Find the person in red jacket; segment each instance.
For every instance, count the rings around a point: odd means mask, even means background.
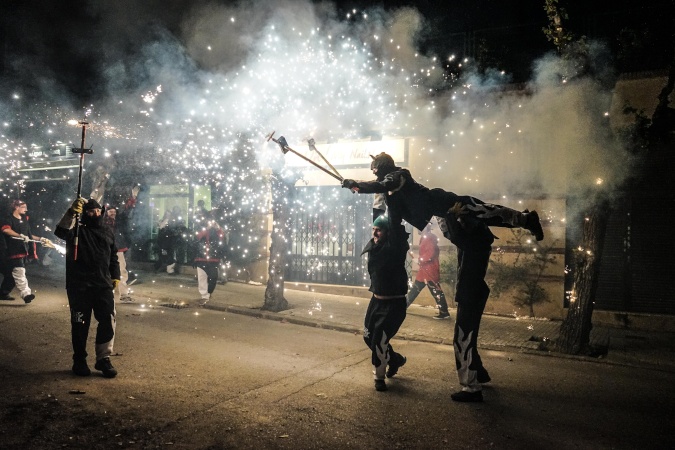
[[[215,289],[218,280],[219,272],[219,268],[226,244],[226,236],[222,229],[209,213],[206,217],[206,226],[196,232],[196,239],[198,246],[198,252],[193,261],[193,265],[197,268],[198,288],[201,298],[200,306],[205,306]]]
[[[436,302],[439,312],[433,319],[448,319],[450,316],[446,299],[440,283],[440,269],[438,239],[431,231],[431,223],[424,230],[420,240],[419,249],[419,268],[414,282],[410,290],[407,295],[407,307],[411,305],[424,287],[426,285],[429,289]]]

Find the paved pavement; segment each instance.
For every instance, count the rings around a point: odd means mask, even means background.
[[[542,342],[558,338],[560,322],[556,321],[518,317],[507,317],[486,314],[483,318],[479,338],[479,348],[495,350],[517,350],[549,356],[583,359],[606,363],[653,368],[675,373],[675,333],[665,332],[651,332],[595,326],[591,335],[591,343],[606,349],[606,353],[596,358],[563,355],[540,350]],[[370,297],[366,288],[335,286],[311,286],[293,283],[286,283],[286,297],[290,309],[277,313],[263,310],[265,285],[231,281],[225,284],[219,284],[205,308],[309,326],[360,334],[362,330],[363,317]],[[195,275],[189,274],[172,275],[139,270],[139,283],[132,286],[135,303],[151,307],[200,308]],[[437,311],[432,307],[413,304],[408,310],[407,317],[396,338],[448,345],[452,345],[454,320],[437,320],[433,318]],[[48,278],[54,281],[61,277],[61,270],[36,271],[36,276]],[[451,318],[455,318],[455,310],[450,308]],[[117,309],[124,309],[126,305],[120,304]]]

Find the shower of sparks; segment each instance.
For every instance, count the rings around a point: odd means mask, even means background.
[[[230,253],[248,261],[258,258],[259,241],[267,232],[262,218],[272,210],[269,198],[270,171],[284,175],[282,154],[274,143],[264,144],[264,136],[273,128],[287,136],[290,146],[300,148],[309,136],[320,142],[363,139],[376,135],[411,139],[411,160],[422,161],[427,170],[414,173],[415,179],[431,187],[438,186],[476,195],[494,186],[496,170],[510,181],[529,180],[525,174],[536,172],[536,160],[527,154],[539,142],[531,136],[542,131],[531,121],[533,104],[519,94],[499,106],[488,92],[491,84],[470,76],[473,61],[456,54],[427,58],[390,30],[388,22],[354,9],[338,23],[307,21],[305,26],[277,26],[271,21],[255,31],[259,41],[251,43],[247,58],[228,71],[200,71],[194,68],[166,78],[172,67],[164,68],[137,90],[78,111],[50,104],[32,102],[18,90],[2,102],[0,117],[0,198],[17,198],[25,189],[31,175],[25,170],[38,165],[78,164],[70,149],[79,146],[80,119],[87,118],[87,144],[95,146],[96,153],[85,161],[85,172],[118,155],[133,155],[150,170],[164,170],[163,185],[212,186],[220,221],[230,236]],[[308,187],[298,199],[284,198],[295,216],[303,218],[301,223],[290,224],[294,255],[302,255],[307,273],[326,272],[344,280],[346,269],[327,256],[360,254],[362,242],[343,242],[340,238],[346,231],[350,238],[368,236],[370,223],[354,224],[355,212],[348,207],[370,208],[371,198],[346,199],[340,188],[330,192]],[[78,168],[46,171],[45,179],[64,179],[74,186]],[[213,56],[232,43],[213,39],[201,47]],[[243,21],[229,14],[222,27],[239,27]],[[345,212],[339,223],[325,219],[338,208]],[[368,284],[368,272],[359,268],[360,284]],[[508,81],[503,71],[496,71],[497,82]],[[49,199],[64,205],[73,198]],[[184,55],[185,49],[172,49],[172,55]],[[452,186],[440,185],[452,178]],[[565,221],[552,215],[547,220]],[[303,247],[302,241],[318,243]],[[41,196],[54,195],[43,189]],[[41,217],[42,223],[55,218]]]

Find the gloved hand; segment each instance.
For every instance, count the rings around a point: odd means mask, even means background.
[[[22,238],[25,243],[29,243],[31,239],[30,237],[23,234],[21,234],[18,236]]]
[[[140,186],[137,185],[133,187],[131,191],[133,199],[137,197],[139,192],[140,192]]]
[[[48,239],[43,237],[40,238],[40,243],[45,247],[53,247],[53,243]]]
[[[453,214],[457,217],[459,217],[468,213],[469,212],[465,205],[464,205],[460,202],[456,202],[447,212]]]
[[[120,282],[120,280],[116,279],[114,279],[112,280],[113,284],[113,290],[117,289],[118,286]]]
[[[343,179],[342,184],[342,188],[352,189],[357,188],[358,188],[358,184],[355,180],[349,179]]]
[[[82,214],[84,204],[88,201],[84,198],[80,197],[81,198],[76,199],[72,204],[69,211],[74,215],[77,214]]]

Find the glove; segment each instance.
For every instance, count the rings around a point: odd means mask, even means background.
[[[25,243],[29,243],[31,239],[30,237],[22,234],[21,234],[18,236],[22,238]]]
[[[40,239],[40,243],[45,247],[54,248],[52,241],[47,238],[41,237]]]
[[[116,279],[114,279],[112,280],[113,284],[113,290],[115,290],[118,286],[120,282],[120,280]]]
[[[76,199],[72,204],[69,211],[74,215],[77,214],[77,215],[82,214],[84,204],[88,201],[84,198],[80,197],[80,198]]]
[[[344,179],[342,182],[342,188],[352,189],[357,188],[358,188],[358,184],[355,180],[349,179]]]
[[[138,195],[140,191],[140,186],[137,185],[133,187],[131,191],[133,199],[134,197],[135,199]]]
[[[468,208],[460,202],[456,202],[447,212],[453,214],[457,217],[468,214],[469,212]]]

